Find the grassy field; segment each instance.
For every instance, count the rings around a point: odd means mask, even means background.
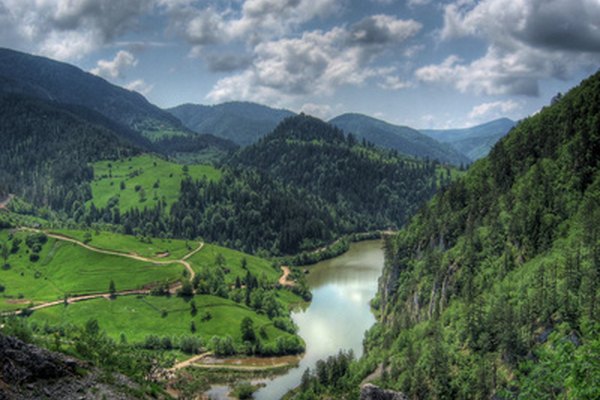
[[[101,231],[96,232],[92,231],[64,230],[52,230],[52,232],[73,238],[83,242],[87,233],[91,234],[91,240],[86,244],[102,249],[112,250],[124,253],[132,253],[149,258],[158,258],[166,260],[179,260],[198,247],[199,242],[173,239],[162,239],[152,238],[149,243],[141,241],[140,238],[133,236]]]
[[[166,161],[158,157],[150,155],[144,155],[116,161],[101,161],[93,164],[95,180],[91,184],[94,204],[98,207],[105,207],[113,199],[118,199],[118,206],[122,212],[135,207],[142,208],[155,206],[159,201],[164,200],[169,208],[178,198],[180,187],[180,182],[186,173],[182,165]],[[210,165],[188,165],[187,174],[195,179],[206,178],[212,180],[220,180],[221,172]]]
[[[189,259],[193,267],[196,272],[203,268],[214,268],[217,264],[217,258],[220,253],[224,259],[224,266],[230,271],[226,276],[226,281],[230,284],[234,283],[236,277],[242,278],[246,276],[246,272],[242,267],[242,260],[246,258],[248,270],[254,275],[259,277],[264,273],[269,281],[274,283],[278,280],[282,273],[279,268],[274,268],[270,261],[243,253],[238,251],[210,244],[205,244],[204,248]]]
[[[125,335],[129,343],[140,343],[149,335],[176,337],[192,335],[190,328],[192,320],[196,326],[196,335],[207,341],[214,336],[230,335],[238,345],[242,343],[240,324],[243,318],[250,317],[254,322],[254,327],[257,333],[264,326],[267,336],[265,343],[273,342],[279,336],[289,337],[291,335],[274,327],[272,323],[266,316],[258,314],[244,306],[223,298],[206,295],[193,297],[198,310],[195,316],[191,315],[189,301],[178,297],[132,296],[119,297],[114,300],[98,299],[72,304],[66,307],[60,306],[35,311],[30,318],[38,323],[51,325],[72,324],[81,326],[92,317],[98,320],[100,326],[108,335],[116,340],[120,339],[121,334]],[[202,320],[207,311],[212,317],[208,320]]]
[[[137,289],[157,282],[174,281],[181,277],[183,268],[180,264],[162,265],[155,265],[121,257],[96,253],[70,243],[49,238],[39,253],[39,260],[34,262],[30,260],[31,250],[24,244],[28,233],[20,232],[14,236],[23,240],[15,254],[9,253],[6,263],[10,265],[8,269],[0,268],[0,282],[5,288],[0,295],[0,311],[21,308],[31,302],[36,303],[61,299],[66,295],[95,293],[108,291],[110,280],[115,282],[117,290]],[[7,242],[8,231],[0,231],[0,243],[6,243],[10,245],[12,241]],[[0,262],[4,266],[4,258]]]

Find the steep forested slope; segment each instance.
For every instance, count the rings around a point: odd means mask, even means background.
[[[39,206],[48,206],[57,210],[70,210],[74,203],[78,201],[80,205],[91,197],[91,190],[88,183],[93,177],[93,171],[88,162],[104,159],[114,159],[128,156],[141,152],[131,144],[117,137],[115,133],[100,125],[94,124],[72,112],[71,108],[57,104],[15,95],[0,96],[0,177],[0,193],[11,193],[23,197]]]
[[[488,157],[477,162],[464,177],[441,192],[397,236],[385,241],[386,264],[374,305],[379,311],[379,323],[367,334],[367,356],[338,378],[334,389],[319,384],[319,373],[297,398],[311,398],[311,393],[356,392],[359,382],[379,364],[381,373],[374,379],[382,386],[402,391],[412,399],[532,399],[600,399],[600,156],[600,77],[599,73],[585,81],[555,104],[521,123],[494,147]]]
[[[333,125],[355,135],[360,139],[364,139],[380,147],[397,150],[400,154],[421,158],[425,158],[455,165],[468,164],[470,159],[453,148],[446,144],[441,143],[409,127],[393,125],[383,121],[360,114],[344,114],[328,121]]]
[[[272,108],[258,104],[246,102],[229,102],[212,106],[192,104],[185,104],[166,110],[182,121],[185,126],[194,131],[201,134],[210,134],[230,140],[239,145],[244,146],[254,143],[261,137],[272,131],[282,120],[293,115],[291,111]]]

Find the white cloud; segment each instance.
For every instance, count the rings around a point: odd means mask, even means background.
[[[110,0],[0,0],[0,10],[3,34],[0,38],[0,45],[25,48],[57,59],[67,60],[78,59],[106,44],[133,28],[136,24],[137,18],[153,6],[153,1],[133,0],[118,2]]]
[[[107,79],[113,79],[122,78],[124,75],[124,70],[136,66],[138,62],[134,55],[127,51],[120,50],[112,60],[99,60],[96,67],[89,72]]]
[[[333,108],[330,105],[324,104],[307,103],[302,106],[300,111],[306,114],[319,118],[323,120],[327,120],[332,118],[334,114]]]
[[[139,79],[131,82],[125,85],[124,87],[129,90],[138,92],[145,96],[147,96],[152,90],[154,86],[151,84],[146,83],[143,79]]]
[[[458,90],[495,95],[500,94],[515,94],[535,96],[539,93],[538,84],[540,79],[549,78],[567,79],[576,69],[596,66],[600,61],[600,0],[483,0],[479,1],[459,0],[444,7],[444,25],[440,35],[442,40],[466,37],[484,40],[488,47],[483,56],[470,62],[464,62],[456,57],[450,57],[440,64],[428,65],[416,71],[416,77],[427,82],[442,82],[454,85]]]
[[[408,88],[413,85],[409,82],[402,80],[400,77],[392,75],[388,75],[383,77],[383,81],[378,84],[379,87],[386,90],[400,90]]]
[[[255,46],[253,63],[243,72],[220,80],[207,97],[216,102],[234,99],[241,99],[264,102],[287,100],[293,97],[307,94],[320,95],[329,95],[337,88],[344,85],[361,85],[369,78],[380,78],[397,87],[401,84],[399,78],[390,77],[394,70],[388,68],[380,68],[373,66],[373,62],[380,54],[403,45],[405,41],[419,32],[421,25],[414,20],[402,20],[386,15],[375,15],[364,19],[348,27],[336,27],[324,32],[320,30],[305,32],[298,38],[286,38],[263,42]]]
[[[469,114],[469,118],[476,120],[482,120],[507,116],[508,114],[518,110],[521,106],[521,104],[513,100],[502,101],[488,102],[475,106]]]

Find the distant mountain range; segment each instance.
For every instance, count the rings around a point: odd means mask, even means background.
[[[401,154],[421,158],[426,158],[456,165],[467,164],[487,154],[492,146],[514,126],[515,122],[508,119],[501,119],[485,124],[465,129],[443,130],[418,130],[405,126],[396,125],[361,114],[349,113],[330,119],[330,123],[347,132],[352,133],[359,139],[364,139],[380,147],[397,150]],[[229,140],[243,147],[254,143],[275,129],[285,118],[295,115],[292,111],[274,108],[250,102],[230,102],[211,106],[195,104],[185,104],[166,110],[179,119],[188,128],[200,134],[210,134]]]
[[[440,142],[449,144],[455,149],[469,158],[474,161],[487,155],[495,143],[509,132],[516,124],[516,122],[507,118],[502,118],[480,125],[463,129],[433,130],[421,130],[422,133]]]
[[[276,109],[250,102],[230,102],[212,106],[189,104],[185,104],[166,110],[181,120],[186,127],[198,133],[210,134],[230,140],[241,146],[246,146],[256,142],[260,138],[273,130],[282,120],[295,114],[288,110]]]
[[[380,147],[392,149],[396,150],[400,153],[421,158],[426,158],[456,165],[467,164],[471,161],[458,151],[446,144],[443,144],[409,127],[394,125],[388,123],[362,114],[344,114],[329,121],[330,123],[347,132],[354,134],[357,138],[366,140]]]

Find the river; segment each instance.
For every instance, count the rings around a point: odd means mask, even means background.
[[[384,260],[381,241],[365,241],[352,244],[349,251],[338,257],[324,261],[309,267],[310,273],[306,276],[313,295],[312,303],[305,310],[292,313],[292,317],[299,328],[299,335],[306,341],[306,352],[298,367],[290,370],[285,374],[266,381],[266,385],[254,394],[256,400],[268,400],[279,399],[288,391],[299,385],[303,373],[306,368],[313,368],[318,360],[336,354],[341,350],[353,350],[357,358],[362,355],[362,342],[365,332],[375,321],[370,309],[369,302],[375,295],[377,288],[377,282],[383,268]]]

